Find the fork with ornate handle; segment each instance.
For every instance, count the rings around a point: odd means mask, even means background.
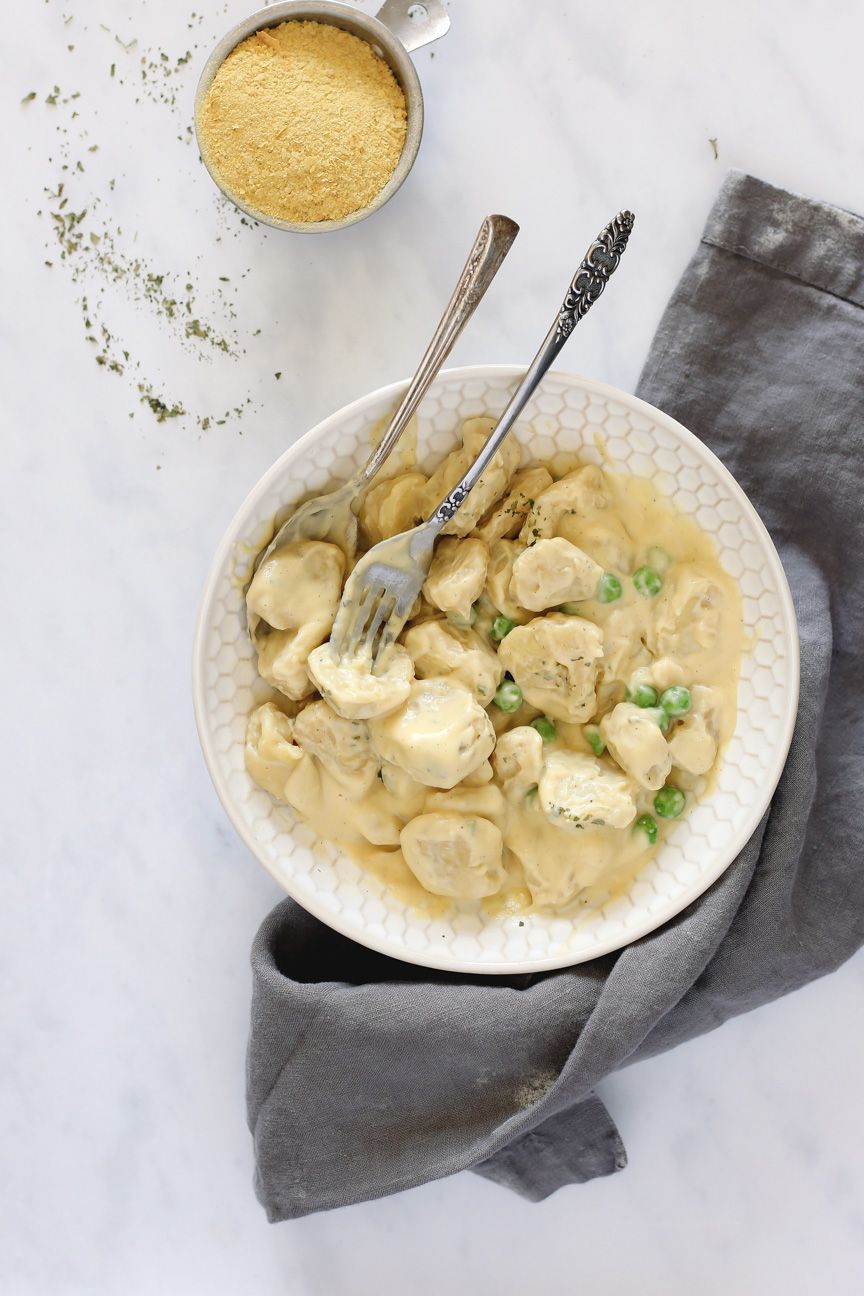
[[[393,646],[425,581],[432,559],[434,542],[475,485],[579,321],[602,293],[626,246],[635,218],[630,211],[621,211],[591,245],[573,279],[555,321],[526,374],[476,459],[456,486],[423,524],[377,544],[360,559],[347,580],[329,643],[335,656],[344,657],[360,652],[374,658],[373,671],[379,675],[386,667]],[[377,651],[374,643],[380,631]]]

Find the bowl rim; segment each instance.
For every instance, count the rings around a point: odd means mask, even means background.
[[[406,180],[419,152],[424,126],[424,102],[418,74],[409,54],[397,36],[378,18],[337,0],[281,0],[269,7],[256,11],[234,25],[216,44],[205,62],[195,92],[193,107],[193,120],[196,141],[202,162],[218,189],[242,212],[258,222],[270,227],[298,233],[327,233],[347,228],[369,217],[386,204]],[[371,44],[375,41],[380,45],[384,59],[396,77],[406,101],[406,138],[392,176],[370,203],[343,218],[314,222],[290,222],[263,212],[245,201],[227,184],[210,155],[199,126],[201,108],[219,69],[236,46],[255,32],[284,22],[305,20],[336,26]]]
[[[395,401],[403,394],[410,380],[402,380],[377,388],[335,411],[298,438],[257,481],[233,516],[220,541],[205,580],[194,628],[192,663],[192,688],[194,716],[205,764],[222,806],[245,846],[283,890],[313,916],[351,940],[403,962],[461,974],[485,975],[509,975],[552,970],[587,962],[627,946],[664,926],[703,894],[725,872],[751,838],[770,803],[788,756],[797,715],[800,680],[800,654],[797,621],[788,581],[773,540],[749,498],[717,456],[684,425],[642,399],[607,384],[564,370],[550,370],[548,377],[577,383],[583,391],[607,400],[622,401],[651,420],[663,424],[699,453],[708,456],[729,493],[736,498],[762,541],[771,568],[789,648],[787,703],[782,719],[780,735],[757,798],[732,840],[735,848],[723,853],[716,864],[682,891],[658,922],[650,913],[623,938],[612,936],[583,953],[493,962],[435,958],[431,953],[411,951],[388,937],[370,937],[357,931],[341,914],[334,914],[312,896],[296,896],[259,852],[259,843],[237,808],[209,741],[204,679],[204,652],[210,609],[218,581],[238,539],[238,530],[249,513],[293,460],[301,456],[307,446],[367,406],[388,399]],[[488,364],[443,369],[436,380],[502,379],[517,382],[524,376],[524,365]]]

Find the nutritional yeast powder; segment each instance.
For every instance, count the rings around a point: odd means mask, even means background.
[[[368,205],[388,182],[399,160],[405,140],[407,116],[405,98],[389,66],[365,41],[333,25],[308,21],[291,21],[257,32],[240,42],[219,68],[198,118],[202,149],[232,191],[262,213],[291,222],[315,222],[342,218]]]

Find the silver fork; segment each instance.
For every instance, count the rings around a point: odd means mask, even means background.
[[[340,658],[360,653],[373,659],[373,672],[379,674],[385,669],[394,644],[423,585],[431,563],[435,540],[463,503],[563,347],[574,328],[598,298],[619,263],[633,226],[634,216],[630,211],[621,211],[590,246],[571,283],[555,321],[523,379],[474,462],[463,477],[423,524],[378,543],[359,560],[346,583],[330,640],[332,652]]]
[[[327,540],[340,546],[350,564],[356,550],[357,519],[352,506],[363,493],[390,454],[447,356],[488,289],[519,230],[518,224],[503,215],[490,215],[484,219],[455,289],[426,352],[387,429],[365,464],[345,483],[334,491],[307,501],[299,507],[278,531],[256,561],[256,568],[276,549],[290,542],[302,540]]]

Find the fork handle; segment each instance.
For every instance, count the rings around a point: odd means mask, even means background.
[[[462,331],[488,289],[519,230],[519,225],[506,216],[490,215],[484,219],[456,287],[428,348],[387,430],[358,475],[358,480],[365,484],[374,477],[398,441],[406,426]]]
[[[435,510],[425,525],[436,534],[452,519],[500,446],[530,398],[560,352],[576,325],[584,316],[603,291],[627,244],[634,222],[634,215],[626,210],[619,213],[603,230],[589,248],[573,279],[553,325],[520,384],[482,449],[461,480]]]

